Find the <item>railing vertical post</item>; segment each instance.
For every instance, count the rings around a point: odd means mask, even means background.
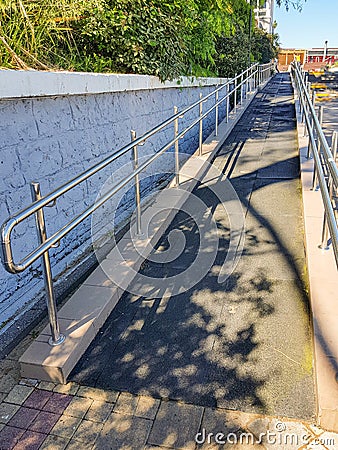
[[[230,84],[227,84],[226,87],[226,123],[228,123],[229,119],[229,91],[231,88],[229,89]]]
[[[313,151],[312,147],[311,138],[309,137],[308,149],[307,154],[307,159],[309,159],[312,151]],[[313,134],[313,128],[314,122],[312,116],[312,114],[309,120],[309,127],[310,125],[312,136]],[[317,91],[313,90],[312,95],[312,104],[315,109],[316,92]],[[310,136],[310,130],[308,130],[309,134]]]
[[[338,141],[338,133],[337,131],[333,131],[332,140],[332,149],[333,161],[336,162],[337,155]]]
[[[328,240],[329,236],[329,232],[328,223],[326,212],[324,212],[323,224],[322,233],[322,241],[320,247],[321,248],[328,251],[329,247]],[[334,162],[336,159],[337,154],[338,138],[338,133],[334,130],[332,137],[332,143],[331,150]],[[332,177],[329,170],[328,183],[328,189],[330,201],[332,202],[333,190],[333,182]]]
[[[55,297],[54,293],[49,251],[46,251],[43,255],[43,269],[44,279],[47,301],[47,308],[51,332],[51,336],[48,343],[53,346],[57,346],[64,342],[65,336],[60,333],[57,312]],[[43,244],[47,239],[47,234],[43,209],[39,209],[35,214],[37,233],[39,244]],[[36,182],[31,182],[31,195],[33,202],[41,199],[40,183]]]
[[[135,194],[136,216],[136,233],[139,237],[140,236],[142,235],[141,212],[141,200],[140,187],[139,174],[135,174],[134,179]],[[137,145],[133,145],[133,166],[134,170],[138,170],[138,149]],[[131,130],[131,141],[135,141],[136,139],[136,132],[133,130]]]
[[[304,121],[304,117],[306,112],[305,95],[305,94],[302,89],[301,92],[301,102],[300,100],[301,108],[301,123],[305,122]]]
[[[234,87],[234,111],[236,114],[237,104],[237,74],[235,74]]]
[[[200,93],[199,113],[199,153],[200,157],[202,154],[202,150],[203,132],[203,119],[202,121],[203,110],[202,101],[203,95],[204,94]]]
[[[318,180],[316,167],[314,167],[314,170],[312,188],[314,190],[316,190],[318,185]],[[323,119],[323,106],[321,105],[319,106],[318,117],[320,127],[322,127]],[[320,158],[321,148],[321,142],[318,136],[317,137],[317,152]]]
[[[179,143],[177,139],[179,133],[179,129],[178,118],[177,116],[174,121],[174,138],[176,139],[175,144],[175,174],[176,186],[179,186]],[[177,106],[174,106],[174,115],[178,115],[178,110]]]
[[[218,134],[218,105],[217,105],[219,98],[219,93],[218,89],[215,93],[215,105],[216,103],[215,112],[215,136],[219,135]]]
[[[306,116],[309,116],[310,108],[310,106],[306,104],[305,111]],[[307,90],[310,97],[311,91],[311,83],[309,82],[307,82]],[[305,121],[304,125],[304,129],[303,136],[306,137],[307,133],[307,129],[306,124],[307,122]]]
[[[243,86],[244,88],[243,83],[243,71],[240,78],[240,104],[242,104],[243,100]]]

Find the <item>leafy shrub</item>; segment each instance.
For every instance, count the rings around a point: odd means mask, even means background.
[[[248,32],[253,23],[249,23],[250,13],[250,6],[246,0],[2,0],[0,4],[0,67],[18,68],[55,69],[101,72],[135,73],[157,75],[162,80],[175,78],[184,75],[206,76],[213,75],[229,76],[244,69],[249,61],[249,52]],[[251,58],[267,59],[271,53],[270,42],[265,35],[253,35],[251,42],[252,47]]]

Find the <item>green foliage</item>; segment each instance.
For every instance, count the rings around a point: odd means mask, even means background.
[[[277,56],[278,52],[278,35],[270,35],[259,29],[255,29],[251,35],[243,31],[239,31],[230,37],[222,36],[218,39],[216,47],[218,56],[215,62],[216,66],[216,70],[220,77],[232,77],[237,73],[239,73],[248,67],[249,62],[267,63]]]
[[[217,57],[215,62],[218,75],[222,77],[232,77],[246,69],[249,59],[249,37],[247,33],[239,31],[232,36],[221,36],[217,41],[216,50],[217,48]]]
[[[255,29],[252,37],[251,50],[254,60],[263,64],[267,63],[276,58],[278,54],[278,50],[279,46],[278,41],[279,38],[277,34],[272,35],[267,33],[260,29]]]
[[[78,19],[83,12],[85,5],[94,4],[94,0],[1,0],[0,7],[0,66],[5,67],[26,69],[30,67],[47,69],[56,47],[64,47],[68,56],[77,51],[72,38],[71,22]]]
[[[301,11],[303,7],[303,5],[306,0],[276,0],[276,3],[279,7],[284,6],[285,6],[286,10],[289,10],[290,6],[291,7],[299,11]]]
[[[271,55],[270,38],[253,33],[253,18],[250,12],[250,4],[245,0],[0,0],[0,67],[18,68],[57,69],[102,72],[136,73],[157,75],[163,80],[185,75],[205,76],[218,74],[228,76],[245,68],[251,59],[266,60]]]
[[[144,74],[148,73],[157,75],[164,79],[180,75],[184,70],[185,43],[179,33],[180,25],[180,18],[176,15],[171,16],[169,8],[165,5],[161,8],[154,2],[148,2],[144,0],[121,0],[117,2],[107,0],[100,7],[88,12],[86,16],[74,25],[74,36],[77,46],[88,61],[104,60],[109,61],[109,65],[114,71],[123,73],[128,72]],[[97,64],[92,64],[94,69]]]

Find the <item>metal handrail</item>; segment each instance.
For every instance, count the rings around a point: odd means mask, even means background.
[[[47,304],[52,336],[49,342],[53,345],[58,345],[63,342],[64,337],[59,331],[49,255],[49,250],[56,245],[70,232],[126,185],[133,180],[135,185],[137,233],[141,232],[140,186],[138,176],[144,170],[163,153],[174,145],[175,149],[175,162],[176,184],[179,184],[178,173],[179,169],[178,160],[178,141],[190,130],[199,123],[199,154],[202,155],[203,120],[215,109],[215,129],[217,135],[218,117],[218,107],[226,101],[226,118],[228,122],[229,99],[232,94],[234,98],[234,109],[237,103],[236,93],[240,88],[242,97],[242,87],[253,81],[254,89],[269,78],[269,69],[256,63],[215,89],[204,97],[200,93],[200,99],[181,111],[174,107],[174,115],[137,138],[135,132],[131,131],[132,141],[99,163],[93,166],[51,192],[44,196],[41,195],[39,183],[32,183],[31,190],[33,203],[8,218],[1,227],[1,237],[2,261],[6,270],[11,273],[19,273],[24,271],[39,258],[43,258],[44,277],[47,296]],[[48,238],[47,236],[43,208],[55,203],[58,198],[71,190],[128,152],[133,150],[134,156],[134,170],[105,194]],[[35,214],[39,245],[19,262],[15,264],[11,242],[11,233],[15,227],[33,214]],[[137,146],[143,144],[151,137],[173,123],[175,129],[174,138],[143,163],[138,165]],[[178,134],[178,120],[199,105],[199,116],[182,131]],[[202,104],[214,95],[216,103],[203,113]],[[226,93],[220,100],[218,96],[219,92],[226,87]],[[240,77],[240,83],[237,82]]]
[[[324,207],[324,212],[321,249],[329,249],[329,234],[331,239],[332,245],[337,267],[338,269],[338,231],[336,207],[334,203],[334,192],[337,193],[338,189],[338,170],[335,159],[336,159],[338,138],[337,132],[333,132],[332,144],[331,149],[327,141],[321,126],[322,119],[317,117],[314,102],[315,96],[311,101],[309,90],[309,86],[306,82],[306,75],[301,69],[300,63],[296,61],[292,63],[292,72],[296,87],[299,95],[301,116],[305,121],[306,130],[309,136],[309,144],[308,159],[313,154],[314,164],[313,191],[319,185]]]

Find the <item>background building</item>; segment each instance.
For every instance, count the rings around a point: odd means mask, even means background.
[[[316,70],[321,69],[328,65],[332,65],[338,61],[338,48],[330,48],[326,45],[320,48],[300,49],[295,49],[291,48],[285,49],[280,49],[278,60],[279,69],[283,71],[287,69],[291,62],[296,58],[304,65],[305,70]]]
[[[265,31],[270,34],[274,33],[273,32],[273,26],[274,18],[273,20],[274,4],[274,0],[267,0],[260,6],[260,0],[252,0],[256,3],[256,7],[254,10],[255,18],[257,27]]]

